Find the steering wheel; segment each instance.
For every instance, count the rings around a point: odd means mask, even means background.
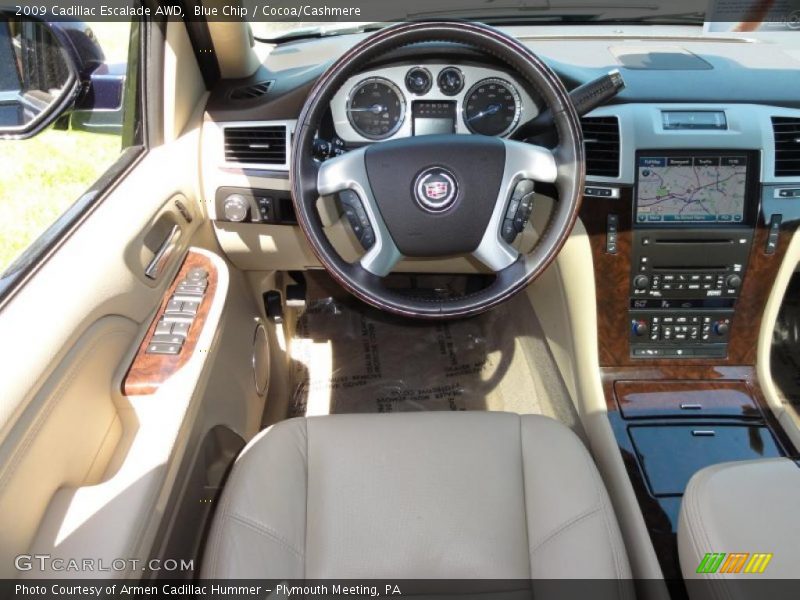
[[[356,45],[330,66],[311,89],[298,121],[292,152],[291,187],[298,221],[317,257],[332,277],[357,297],[381,309],[403,315],[422,318],[451,318],[477,314],[494,307],[525,287],[543,271],[562,248],[577,218],[585,175],[582,134],[577,113],[562,82],[535,54],[516,40],[491,27],[467,22],[414,22],[384,28]],[[320,162],[313,157],[313,139],[333,96],[350,77],[364,69],[370,62],[401,47],[424,42],[451,42],[469,46],[504,62],[536,91],[551,110],[559,143],[553,150],[516,141],[478,135],[432,135],[378,142]],[[480,291],[453,298],[416,297],[385,287],[383,279],[403,257],[440,257],[470,254],[496,274],[493,282]],[[345,211],[350,210],[363,225],[361,241],[368,249],[358,262],[349,263],[340,256],[326,236],[317,206],[318,197],[338,194]],[[550,219],[532,251],[523,255],[506,240],[512,239],[511,229],[524,225],[531,213],[535,182],[554,183],[559,195]]]

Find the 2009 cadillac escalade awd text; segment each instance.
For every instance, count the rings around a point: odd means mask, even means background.
[[[269,20],[258,2],[109,2],[106,7],[151,11],[140,18],[109,16],[67,22],[48,1],[22,17],[7,9],[0,17],[0,205],[4,232],[0,250],[0,573],[7,596],[272,597],[470,596],[677,599],[795,597],[800,590],[800,376],[800,233],[800,11],[792,0],[649,3],[627,1],[374,3],[270,4],[301,16]],[[358,17],[307,16],[332,9],[359,11]]]

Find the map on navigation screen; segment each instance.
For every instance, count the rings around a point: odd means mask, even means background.
[[[744,210],[747,173],[747,156],[666,156],[644,156],[638,158],[638,176],[636,221],[641,224],[672,223],[723,223],[734,224],[744,221]]]

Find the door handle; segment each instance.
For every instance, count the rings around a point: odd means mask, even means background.
[[[182,232],[180,226],[175,224],[158,248],[154,256],[145,269],[145,275],[149,278],[155,280],[160,275],[176,248]]]

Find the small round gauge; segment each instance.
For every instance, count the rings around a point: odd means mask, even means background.
[[[405,77],[405,84],[407,89],[415,95],[422,95],[428,92],[432,85],[432,78],[430,73],[427,69],[420,67],[414,67],[408,71]]]
[[[385,139],[395,133],[401,126],[405,113],[405,102],[403,94],[395,84],[384,78],[375,77],[366,79],[358,83],[350,92],[347,103],[347,115],[350,123],[359,134],[366,138],[374,140]]]
[[[465,95],[463,107],[463,118],[466,125],[471,132],[478,134],[493,136],[499,136],[504,135],[511,131],[520,118],[521,106],[520,96],[515,87],[505,80],[496,78],[490,78],[479,81]]]
[[[440,72],[437,78],[437,81],[440,91],[447,96],[453,96],[459,93],[464,88],[464,78],[462,73],[458,68],[452,67],[447,67]]]

